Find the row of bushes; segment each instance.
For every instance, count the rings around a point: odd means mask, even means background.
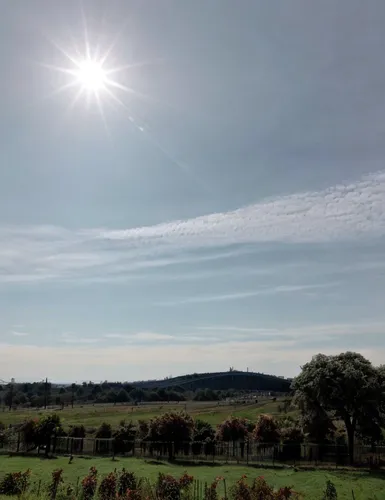
[[[28,420],[18,429],[20,439],[27,450],[43,446],[48,455],[52,442],[56,437],[67,436],[77,438],[84,438],[91,433],[92,437],[99,439],[105,439],[114,438],[115,453],[123,453],[131,451],[134,441],[157,443],[166,445],[169,451],[170,458],[176,453],[184,449],[187,443],[194,445],[198,448],[197,453],[202,453],[202,443],[205,443],[204,453],[210,455],[217,442],[241,442],[252,441],[258,443],[298,445],[311,437],[307,436],[303,427],[299,421],[291,417],[275,418],[270,415],[260,415],[255,422],[239,417],[229,417],[214,429],[208,422],[198,419],[194,420],[190,415],[183,412],[171,412],[156,417],[149,421],[140,421],[136,423],[121,421],[119,426],[114,429],[107,423],[102,423],[98,430],[87,429],[82,425],[72,426],[66,433],[57,414],[47,415],[40,418]],[[340,444],[344,444],[344,435],[338,431],[323,437],[324,444],[328,439],[339,440]],[[6,431],[3,431],[3,439],[6,439]]]
[[[99,481],[98,470],[92,466],[87,474],[76,488],[64,482],[63,469],[53,470],[50,484],[33,492],[39,496],[47,495],[51,500],[74,500],[78,498],[85,500],[92,500],[96,498],[103,500],[147,500],[151,499],[164,500],[230,500],[274,500],[299,499],[304,497],[289,486],[282,487],[275,491],[261,475],[250,482],[244,474],[234,485],[227,487],[226,480],[222,477],[218,477],[209,484],[202,484],[186,472],[179,478],[159,473],[156,483],[152,484],[147,480],[137,478],[135,474],[124,469],[119,472],[115,471],[108,474]],[[8,473],[0,482],[0,494],[10,496],[20,496],[30,491],[31,470],[23,472]],[[323,500],[337,500],[337,493],[333,484],[328,482],[323,496]]]

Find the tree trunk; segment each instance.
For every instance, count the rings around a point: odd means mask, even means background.
[[[345,421],[346,431],[347,429],[348,441],[349,465],[353,465],[354,463],[354,445],[355,431],[354,418],[352,423],[349,416]]]

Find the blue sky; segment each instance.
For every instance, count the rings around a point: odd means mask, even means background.
[[[301,0],[269,2],[253,0],[135,1],[70,0],[62,2],[20,0],[2,3],[0,21],[0,142],[0,379],[100,380],[105,379],[135,380],[234,367],[293,377],[313,354],[358,350],[377,364],[384,362],[384,336],[385,235],[384,98],[385,3],[378,1],[365,3],[355,0],[312,2]],[[114,68],[112,92],[82,93],[67,70],[86,57],[86,40],[92,56],[110,51],[103,67]]]

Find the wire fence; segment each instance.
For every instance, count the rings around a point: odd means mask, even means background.
[[[53,437],[50,442],[48,452],[57,455],[72,455],[113,457],[117,456],[134,457],[158,460],[167,459],[183,461],[215,463],[219,462],[245,464],[298,465],[318,466],[322,465],[335,466],[346,466],[350,463],[347,445],[298,443],[282,444],[262,444],[251,441],[221,442],[215,441],[178,443],[173,442],[125,441],[112,438],[108,439],[60,437]],[[373,468],[385,466],[385,446],[376,446],[356,445],[354,449],[354,465]],[[14,437],[0,444],[0,454],[43,454],[47,451],[46,447],[37,448],[24,443],[19,434]]]

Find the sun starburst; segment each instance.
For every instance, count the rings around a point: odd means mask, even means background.
[[[90,59],[87,59],[78,63],[78,69],[75,74],[79,83],[85,91],[98,92],[105,89],[106,85],[108,85],[108,80],[107,75],[102,63],[98,61]]]

